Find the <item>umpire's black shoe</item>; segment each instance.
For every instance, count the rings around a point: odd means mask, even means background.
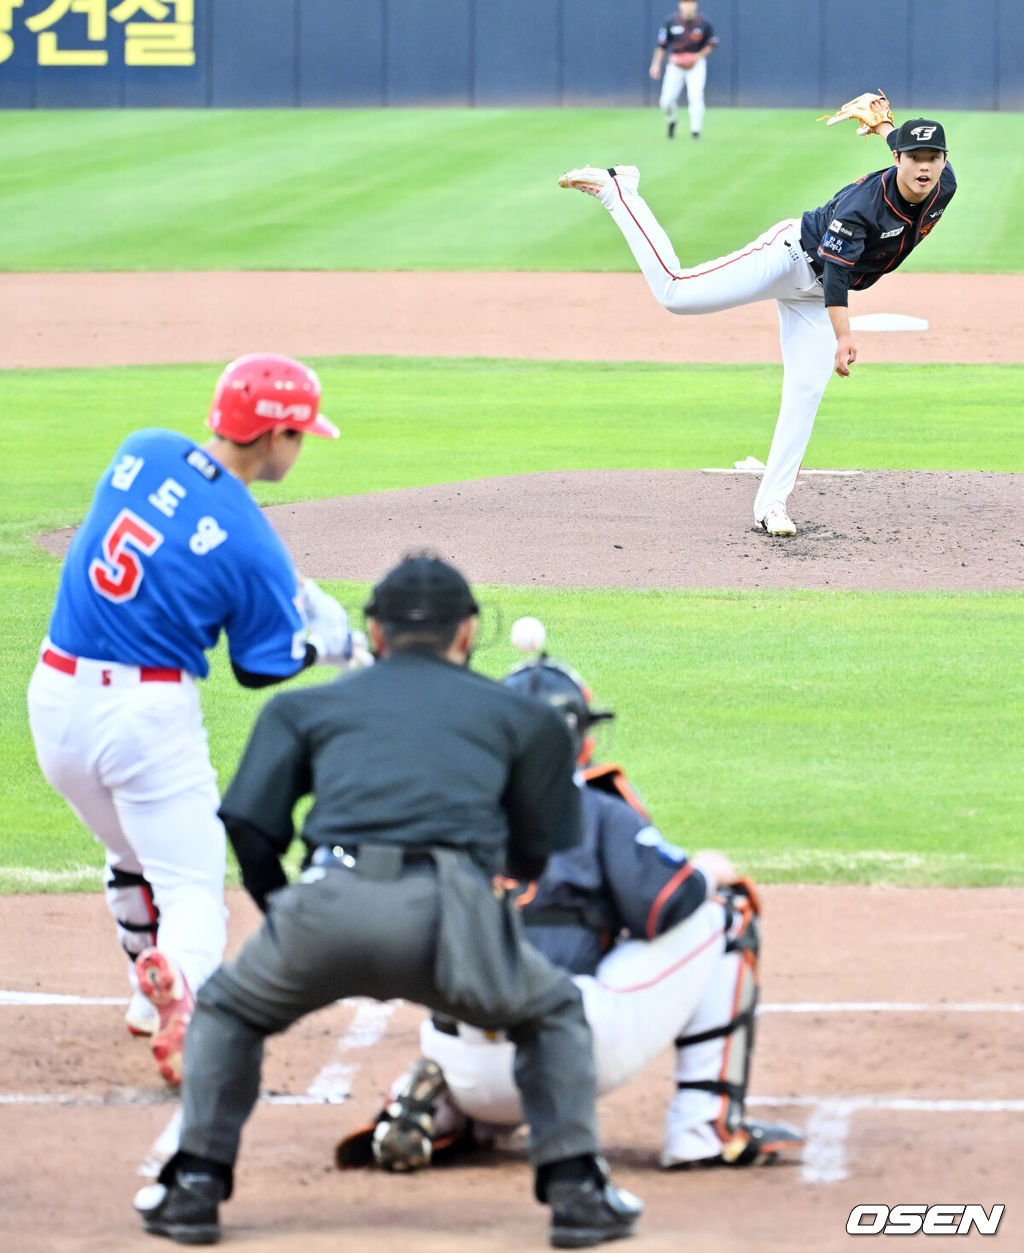
[[[134,1204],[142,1219],[145,1231],[150,1234],[165,1236],[180,1244],[193,1245],[213,1244],[219,1241],[221,1233],[218,1217],[218,1205],[227,1195],[226,1182],[212,1174],[180,1170],[173,1182],[166,1186],[158,1183],[142,1189],[136,1196]]]
[[[643,1202],[627,1191],[618,1189],[606,1180],[589,1179],[581,1182],[551,1182],[547,1189],[547,1202],[552,1208],[550,1243],[557,1248],[586,1248],[634,1234],[634,1226],[643,1209]]]

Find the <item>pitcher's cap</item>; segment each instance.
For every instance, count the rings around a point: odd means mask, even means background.
[[[917,149],[932,149],[944,152],[948,152],[943,128],[940,122],[923,118],[914,118],[904,122],[895,132],[895,141],[891,146],[894,152],[899,152]]]

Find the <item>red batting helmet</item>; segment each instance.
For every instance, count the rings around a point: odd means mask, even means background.
[[[277,428],[291,429],[331,438],[339,437],[339,429],[319,412],[321,386],[315,371],[297,360],[279,354],[249,354],[235,360],[225,368],[216,386],[207,425],[221,437],[237,443],[250,443],[267,431]]]

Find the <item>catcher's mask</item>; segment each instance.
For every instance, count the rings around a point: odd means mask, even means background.
[[[614,718],[614,711],[596,708],[592,705],[593,695],[583,679],[570,666],[550,660],[543,652],[535,661],[528,662],[513,669],[502,681],[504,685],[548,704],[561,714],[573,735],[579,765],[583,766],[589,763],[595,747],[595,738],[587,733],[594,724]]]
[[[321,385],[316,372],[296,359],[276,354],[250,354],[234,360],[224,370],[216,385],[207,424],[220,437],[241,444],[251,443],[269,430],[280,428],[334,438],[339,436],[339,429],[319,412]]]

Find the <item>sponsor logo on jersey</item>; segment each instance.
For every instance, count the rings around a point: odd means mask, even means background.
[[[853,234],[852,230],[841,221],[839,219],[833,218],[828,227],[828,231],[836,232],[852,239]]]
[[[221,473],[221,469],[215,461],[199,448],[192,448],[185,455],[185,460],[187,464],[211,482],[217,479]]]
[[[844,252],[846,245],[846,240],[838,239],[831,235],[826,235],[822,241],[821,248],[832,252],[840,256]]]
[[[881,237],[883,239],[899,236],[904,230],[904,226],[902,225],[894,229],[888,231],[882,232]]]
[[[293,422],[301,424],[310,422],[315,415],[313,409],[309,404],[301,403],[286,404],[274,399],[262,399],[256,402],[255,410],[256,416],[265,417],[284,422]]]
[[[935,219],[941,216],[944,211],[944,207],[938,210],[933,212],[928,215],[930,219]]]

